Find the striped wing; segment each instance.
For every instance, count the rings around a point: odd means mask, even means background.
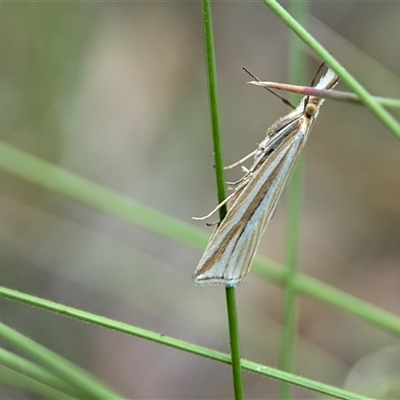
[[[249,181],[240,192],[226,216],[212,237],[194,273],[193,281],[196,286],[222,284],[229,286],[234,286],[245,280],[249,272],[252,260],[255,254],[262,235],[268,222],[272,217],[289,178],[307,138],[312,121],[301,113],[282,129],[278,136],[282,139],[266,158],[259,157],[260,164]]]

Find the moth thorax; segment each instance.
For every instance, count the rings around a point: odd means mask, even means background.
[[[311,117],[315,115],[317,113],[318,109],[318,105],[314,103],[310,102],[308,102],[306,106],[304,111],[307,115]]]

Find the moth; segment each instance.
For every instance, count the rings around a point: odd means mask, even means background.
[[[213,285],[222,284],[229,287],[233,287],[246,280],[254,257],[264,231],[273,215],[306,142],[324,99],[312,96],[305,96],[294,110],[277,120],[267,129],[265,138],[250,156],[254,154],[254,162],[250,169],[243,168],[245,175],[238,181],[233,183],[234,191],[218,207],[205,217],[196,219],[203,219],[207,218],[224,204],[228,204],[228,212],[211,237],[204,253],[193,275],[193,283],[197,286]],[[332,70],[328,69],[326,73],[319,81],[315,87],[319,89],[329,90],[335,87],[339,79]],[[250,157],[246,157],[235,164],[240,163]]]

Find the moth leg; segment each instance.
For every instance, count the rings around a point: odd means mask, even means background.
[[[197,220],[204,220],[208,218],[221,208],[222,206],[226,204],[230,201],[232,197],[236,195],[236,191],[229,196],[225,198],[225,200],[220,203],[217,207],[213,209],[210,213],[203,217],[192,217],[192,219]]]
[[[239,185],[245,178],[246,177],[243,177],[238,180],[234,182],[227,182],[225,183],[229,186],[235,187]]]
[[[233,190],[235,191],[227,197],[215,208],[208,214],[203,217],[192,217],[192,219],[197,220],[204,220],[208,218],[221,208],[223,205],[227,205],[228,210],[230,207],[234,202],[248,182],[248,179],[244,180],[246,176],[241,179],[241,181],[245,180]]]
[[[254,156],[257,150],[257,149],[255,150],[238,161],[228,166],[226,166],[225,165],[224,170],[228,170],[233,168],[241,164],[245,161]]]
[[[212,227],[210,226],[215,226],[220,224],[220,221],[214,221],[216,222],[206,223],[206,225]]]
[[[236,190],[242,184],[246,184],[248,180],[252,177],[253,173],[250,170],[246,169],[246,173],[243,177],[238,180],[234,182],[226,182],[227,185],[232,187]]]

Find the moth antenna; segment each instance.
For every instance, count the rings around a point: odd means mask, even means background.
[[[265,89],[277,97],[285,104],[293,109],[297,108],[286,98],[277,93],[271,89],[266,87],[263,88]],[[245,67],[243,65],[243,70],[247,73],[255,80],[260,83],[260,79],[252,73]]]
[[[316,80],[318,76],[325,64],[325,62],[322,62],[319,66],[312,79],[311,82],[310,86],[313,87],[314,87]],[[305,111],[309,100],[309,96],[306,97],[304,104],[304,109]]]
[[[325,64],[325,62],[322,62],[319,66],[312,79],[310,86],[314,87],[317,78]]]

